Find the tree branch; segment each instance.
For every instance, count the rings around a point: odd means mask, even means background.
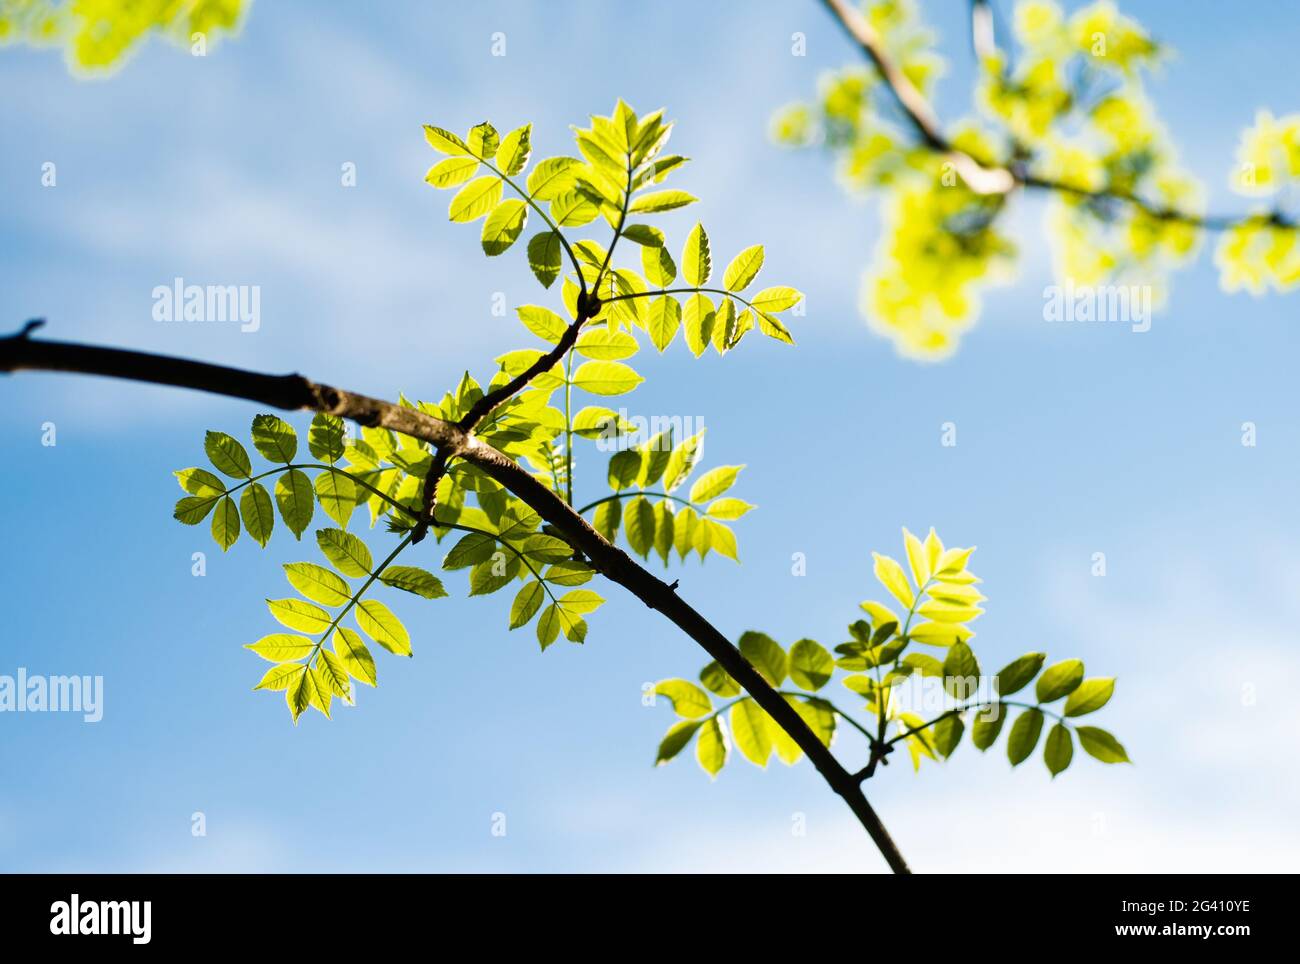
[[[1130,192],[1118,189],[1094,190],[1062,180],[1033,174],[1024,161],[1002,165],[957,149],[943,132],[937,117],[923,95],[884,48],[881,37],[863,15],[847,0],[821,0],[831,14],[872,63],[925,146],[947,157],[969,188],[977,194],[1007,194],[1019,187],[1050,191],[1092,201],[1114,200],[1127,204],[1158,220],[1179,222],[1209,231],[1222,231],[1262,218],[1258,214],[1240,216],[1220,215],[1199,215],[1154,202]],[[976,45],[992,41],[991,17],[985,19],[989,9],[985,2],[974,2],[972,11]],[[1274,225],[1291,228],[1296,225],[1277,211],[1262,219]]]
[[[426,442],[475,465],[521,499],[586,555],[594,568],[674,623],[716,660],[794,740],[832,789],[845,800],[895,872],[909,873],[906,862],[863,793],[858,781],[842,766],[799,715],[724,635],[668,586],[603,537],[564,500],[516,462],[458,425],[409,408],[312,381],[298,374],[270,375],[157,354],[63,342],[31,340],[31,323],[19,333],[0,339],[0,372],[38,370],[93,374],[198,390],[260,402],[280,409],[320,411],[366,425],[384,427]],[[575,338],[580,321],[569,328]]]

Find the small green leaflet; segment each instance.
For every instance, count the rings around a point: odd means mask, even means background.
[[[240,521],[239,512],[233,500],[228,496],[223,496],[218,502],[216,510],[213,515],[211,523],[211,532],[214,539],[224,552],[230,548],[238,539],[240,532]]]
[[[697,223],[688,235],[683,250],[681,260],[681,269],[684,280],[692,287],[701,287],[707,284],[711,275],[711,257],[708,237],[701,224]]]
[[[290,464],[296,455],[298,446],[297,434],[291,425],[278,417],[270,414],[260,414],[255,416],[252,422],[251,433],[253,443],[258,452],[269,461]]]
[[[491,212],[485,221],[482,231],[481,242],[485,254],[489,256],[500,255],[510,248],[524,230],[528,217],[528,209],[523,201],[512,198],[500,202]]]
[[[559,275],[562,267],[562,248],[561,237],[557,231],[545,231],[533,236],[529,241],[527,248],[527,255],[530,268],[543,287],[549,288]]]
[[[274,509],[269,493],[260,483],[254,482],[247,486],[241,495],[240,508],[244,527],[252,538],[262,547],[266,546],[273,530],[275,518]]]
[[[307,528],[313,516],[315,502],[311,480],[302,472],[294,468],[280,476],[275,485],[275,498],[284,522],[298,539]]]
[[[415,566],[389,565],[379,577],[384,584],[430,599],[445,597],[447,593],[441,581],[431,573]]]
[[[316,535],[319,548],[334,566],[344,575],[354,577],[364,577],[370,575],[373,568],[373,561],[368,546],[354,535],[338,529],[323,529],[317,531]]]
[[[246,451],[240,443],[232,437],[224,433],[209,431],[205,437],[205,451],[214,466],[222,473],[233,478],[246,479],[251,476],[251,464]]]
[[[754,245],[743,250],[733,259],[724,272],[723,286],[729,291],[736,292],[743,291],[756,277],[763,264],[764,258],[764,249],[762,245]]]

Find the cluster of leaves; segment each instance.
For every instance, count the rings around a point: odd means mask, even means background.
[[[973,116],[956,123],[950,142],[985,167],[1013,168],[1030,178],[1067,186],[1053,192],[1047,223],[1055,273],[1079,286],[1109,283],[1149,285],[1158,304],[1165,297],[1168,273],[1196,255],[1203,195],[1197,183],[1182,167],[1146,96],[1144,79],[1163,51],[1137,22],[1121,14],[1110,0],[1099,0],[1067,17],[1053,0],[1020,0],[1014,17],[1016,51],[997,50],[982,59]],[[840,179],[850,191],[883,191],[886,229],[863,283],[863,310],[871,324],[907,356],[930,359],[949,354],[979,314],[981,289],[1008,280],[1016,252],[995,227],[1006,206],[1006,194],[981,195],[967,185],[948,157],[917,141],[875,68],[855,66],[824,77],[817,103],[789,105],[773,118],[774,139],[789,146],[827,145],[838,158]],[[1295,221],[1273,207],[1228,230],[1217,255],[1224,289],[1289,289],[1300,276]],[[907,77],[927,99],[940,62],[910,0],[870,0],[863,12]],[[1234,185],[1249,193],[1274,195],[1298,171],[1294,120],[1263,116],[1245,137]]]
[[[249,5],[248,0],[134,0],[128,3],[117,0],[0,0],[0,45],[19,42],[43,46],[63,46],[71,69],[98,74],[114,69],[146,36],[155,32],[180,45],[191,46],[193,34],[203,34],[209,43],[222,33],[236,32]]]
[[[1257,296],[1271,288],[1279,293],[1289,290],[1300,283],[1300,236],[1293,219],[1282,208],[1283,199],[1295,197],[1300,181],[1300,113],[1276,118],[1266,111],[1260,111],[1253,126],[1243,133],[1237,153],[1238,164],[1230,180],[1230,187],[1238,194],[1270,202],[1267,206],[1261,206],[1247,219],[1226,231],[1216,251],[1216,262],[1219,266],[1224,287],[1231,291],[1244,289]]]
[[[694,550],[702,561],[711,550],[738,561],[736,535],[725,522],[739,519],[755,507],[746,501],[727,495],[744,465],[719,466],[698,476],[684,496],[675,495],[689,479],[703,444],[703,430],[674,446],[671,427],[636,446],[618,450],[609,460],[607,478],[613,493],[583,508],[583,512],[594,509],[592,526],[612,543],[622,527],[629,547],[645,559],[654,550],[666,566],[675,548],[682,562]],[[650,489],[660,483],[663,491]]]
[[[562,283],[562,299],[571,319],[578,320],[580,296],[589,291],[599,304],[593,313],[585,300],[587,344],[596,363],[585,364],[587,384],[629,390],[640,381],[617,361],[637,351],[636,331],[644,332],[658,351],[665,351],[682,328],[689,348],[698,357],[712,344],[719,355],[731,349],[753,328],[788,344],[794,341],[778,315],[796,305],[803,296],[790,286],[772,286],[744,296],[764,264],[764,247],[755,244],[736,255],[723,273],[721,287],[708,287],[714,271],[709,236],[698,222],[685,239],[679,258],[682,286],[673,287],[679,271],[660,228],[633,220],[692,205],[698,198],[683,190],[657,187],[689,159],[662,153],[673,128],[659,110],[641,118],[620,99],[610,117],[592,116],[590,128],[574,130],[579,157],[564,155],[546,158],[535,164],[522,187],[518,182],[531,156],[531,124],[501,136],[489,122],[474,126],[464,138],[438,127],[424,127],[429,145],[448,157],[430,168],[425,179],[439,189],[458,188],[448,207],[452,222],[484,221],[480,238],[486,255],[501,255],[522,236],[532,211],[545,225],[526,244],[529,265],[538,280],[548,289],[562,273],[566,254],[576,272]],[[518,308],[523,323],[543,340],[558,343],[567,325],[558,315],[533,305]],[[601,218],[615,231],[608,247],[588,238],[569,241],[564,230],[584,227]],[[639,268],[612,265],[613,248],[622,237],[640,246]],[[514,356],[512,362],[526,368],[523,356]]]
[[[485,408],[472,430],[574,506],[574,440],[615,448],[607,475],[612,492],[579,509],[610,541],[623,532],[630,549],[644,557],[655,550],[667,565],[672,550],[739,557],[732,523],[754,507],[728,493],[743,466],[722,466],[703,472],[680,494],[699,465],[703,432],[676,441],[673,427],[641,439],[634,425],[607,406],[580,403],[575,392],[601,397],[625,395],[644,381],[625,361],[640,349],[640,332],[662,353],[682,326],[691,351],[727,353],[752,327],[787,343],[790,334],[776,315],[798,303],[799,292],[779,285],[745,296],[763,264],[763,247],[755,245],[737,254],[723,274],[722,288],[706,288],[712,273],[709,239],[699,224],[688,234],[680,260],[688,288],[672,288],[677,269],[660,228],[627,219],[675,209],[696,200],[683,190],[650,190],[686,160],[660,153],[672,129],[659,111],[641,119],[621,100],[610,117],[593,117],[590,128],[575,131],[580,158],[551,157],[533,166],[524,189],[515,181],[530,164],[532,129],[528,124],[500,137],[491,124],[477,124],[464,138],[433,126],[424,128],[428,143],[446,156],[425,177],[436,188],[458,188],[449,207],[452,221],[484,220],[481,245],[488,256],[503,254],[521,236],[531,212],[546,224],[526,245],[530,267],[544,288],[560,280],[565,317],[539,304],[516,309],[522,325],[547,346],[506,352],[485,387],[468,373],[439,402],[399,402],[446,422],[461,422]],[[275,664],[258,687],[284,691],[294,720],[310,705],[328,715],[333,696],[352,703],[352,680],[375,686],[375,666],[362,636],[340,624],[350,613],[367,638],[400,655],[411,654],[410,635],[392,610],[366,595],[379,584],[433,599],[447,594],[436,575],[394,560],[413,545],[437,458],[428,443],[367,426],[356,436],[336,417],[317,414],[307,434],[311,460],[300,460],[294,427],[272,415],[258,415],[252,425],[252,446],[273,465],[255,473],[245,446],[230,435],[209,431],[204,446],[213,468],[189,468],[176,473],[185,494],[173,515],[187,525],[209,521],[213,537],[224,552],[245,532],[265,548],[279,517],[297,539],[309,528],[318,505],[334,525],[315,533],[326,562],[294,562],[285,567],[290,582],[305,599],[268,600],[273,617],[302,635],[276,633],[249,647]],[[533,624],[543,651],[561,636],[580,644],[588,633],[587,619],[605,600],[586,585],[596,574],[586,560],[519,499],[473,464],[453,458],[436,477],[433,534],[438,542],[455,537],[441,564],[445,571],[467,570],[470,596],[514,589],[507,622],[511,630]],[[364,506],[372,529],[380,522],[399,539],[377,566],[369,547],[347,528]],[[608,246],[564,234],[600,217],[614,228]],[[614,264],[614,247],[623,236],[639,245],[641,272]]]
[[[797,641],[787,650],[764,633],[746,632],[737,643],[742,653],[801,716],[824,745],[830,746],[841,721],[866,738],[870,753],[868,776],[902,742],[918,770],[923,760],[945,760],[960,746],[970,718],[970,742],[982,752],[994,745],[1011,710],[1020,710],[1007,739],[1007,756],[1014,767],[1029,757],[1038,745],[1046,716],[1055,720],[1044,742],[1043,760],[1053,777],[1070,766],[1075,736],[1086,753],[1106,763],[1129,762],[1123,746],[1106,730],[1074,721],[1105,706],[1114,691],[1114,678],[1085,678],[1083,662],[1071,658],[1046,667],[1046,654],[1033,651],[1009,663],[982,687],[981,667],[969,643],[974,634],[968,624],[982,613],[978,579],[967,568],[973,549],[945,548],[932,528],[924,541],[904,530],[907,567],[887,556],[875,554],[875,576],[901,611],[873,599],[860,604],[868,617],[848,626],[849,639],[830,650],[810,638]],[[667,698],[680,720],[670,728],[658,747],[657,763],[674,759],[695,737],[697,761],[713,777],[727,763],[732,742],[754,764],[764,768],[773,753],[789,766],[803,755],[787,735],[715,661],[699,673],[700,685],[681,678],[659,681],[654,692]],[[865,700],[865,722],[840,709],[827,698],[825,687],[841,670],[840,684]],[[909,683],[914,694],[929,684],[944,705],[929,720],[922,717],[909,699]],[[1034,703],[1007,699],[1033,683]],[[781,689],[789,679],[795,689]]]

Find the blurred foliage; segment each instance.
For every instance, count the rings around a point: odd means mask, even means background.
[[[1077,286],[1116,284],[1149,286],[1157,306],[1163,301],[1170,271],[1194,258],[1205,226],[1224,229],[1216,258],[1225,290],[1287,291],[1300,280],[1300,254],[1294,220],[1284,209],[1300,176],[1300,114],[1278,119],[1262,112],[1244,136],[1230,183],[1233,191],[1263,200],[1259,210],[1235,221],[1204,223],[1202,189],[1184,169],[1146,94],[1146,81],[1166,53],[1141,25],[1107,0],[1097,1],[1068,16],[1051,0],[1020,0],[1014,11],[1015,50],[995,49],[981,59],[971,112],[946,134],[951,145],[987,167],[1010,169],[1023,182],[1054,181],[1045,224],[1056,276]],[[836,156],[838,180],[851,193],[881,196],[884,232],[864,278],[861,307],[871,325],[907,356],[932,360],[950,354],[979,315],[982,291],[1011,277],[1016,247],[997,230],[1010,200],[1007,194],[977,195],[959,176],[948,156],[919,139],[874,66],[852,66],[823,76],[816,102],[788,105],[772,119],[772,136],[790,147],[822,146]],[[927,99],[944,66],[912,0],[871,0],[862,9],[889,54]]]
[[[116,70],[147,36],[155,33],[196,53],[204,53],[221,34],[236,32],[252,0],[0,0],[0,45],[16,43],[63,47],[69,67],[76,73],[99,76]]]

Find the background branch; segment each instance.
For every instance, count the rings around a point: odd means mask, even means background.
[[[1223,231],[1248,222],[1260,220],[1260,215],[1199,215],[1155,202],[1123,190],[1113,189],[1094,190],[1062,180],[1033,174],[1022,160],[1006,166],[956,149],[943,132],[939,121],[925,97],[888,53],[879,34],[849,0],[822,0],[825,7],[872,63],[925,146],[947,157],[969,188],[977,194],[1007,194],[1019,187],[1050,191],[1092,201],[1114,200],[1130,205],[1159,220],[1177,222],[1212,231]],[[992,43],[992,20],[987,0],[977,0],[972,5],[972,41],[979,52],[981,45]],[[1264,218],[1270,223],[1286,227],[1295,226],[1278,212]]]

